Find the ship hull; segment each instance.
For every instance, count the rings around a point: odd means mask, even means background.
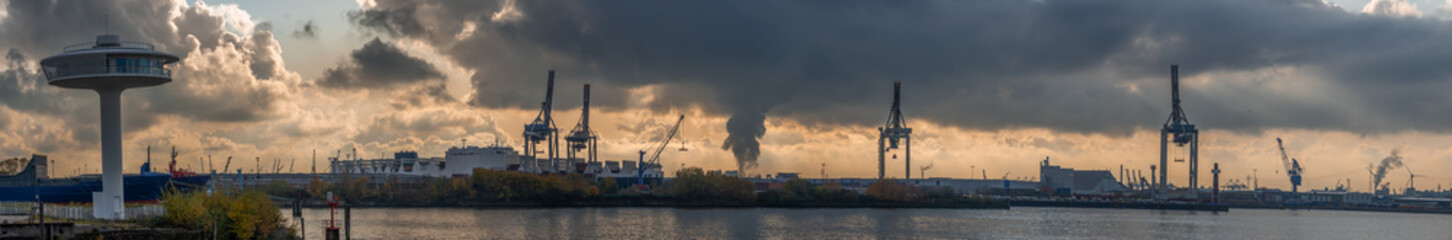
[[[40,202],[57,203],[81,203],[92,202],[92,193],[102,191],[102,185],[100,179],[56,179],[39,186],[28,186],[0,187],[0,202],[23,202],[36,201],[38,195]],[[167,183],[171,181],[171,176],[166,174],[150,173],[124,176],[124,201],[130,202],[159,200]]]

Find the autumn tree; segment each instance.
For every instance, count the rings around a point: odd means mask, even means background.
[[[881,179],[866,188],[866,194],[878,200],[887,201],[905,202],[913,200],[913,186],[898,183],[895,179]]]

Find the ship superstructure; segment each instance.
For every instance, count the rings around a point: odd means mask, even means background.
[[[393,158],[341,160],[334,158],[329,159],[333,173],[373,173],[396,174],[442,178],[455,177],[469,177],[476,168],[503,171],[513,171],[542,174],[552,172],[551,161],[521,154],[512,147],[495,144],[483,147],[473,146],[458,146],[447,149],[444,157],[420,157],[418,153],[409,151],[396,152]],[[616,178],[635,178],[640,171],[636,161],[603,161],[589,164],[580,172],[587,176],[599,178],[611,177]],[[643,172],[646,178],[659,178],[664,175],[658,164],[650,164]],[[554,163],[565,163],[569,161],[554,161]]]

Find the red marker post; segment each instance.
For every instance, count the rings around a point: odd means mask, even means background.
[[[339,228],[336,227],[334,223],[335,222],[336,208],[338,204],[337,198],[330,192],[327,193],[328,204],[330,207],[330,215],[329,224],[325,231],[325,239],[330,240],[340,240]]]

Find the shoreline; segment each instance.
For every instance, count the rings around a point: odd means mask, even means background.
[[[1083,208],[1131,209],[1173,210],[1209,211],[1214,212],[1228,212],[1230,208],[1225,205],[1197,204],[1154,203],[1111,202],[1087,202],[1065,201],[1030,201],[1017,200],[1008,202],[1011,206],[1026,207],[1060,207]]]
[[[909,209],[1010,209],[1010,204],[956,203],[868,203],[846,204],[748,204],[726,203],[567,203],[563,204],[555,203],[492,203],[490,204],[353,204],[348,207],[361,208],[453,208],[476,209],[542,209],[565,208],[675,208],[700,209],[765,208],[806,209],[848,209],[861,208],[894,209],[898,208]],[[329,208],[328,204],[319,204],[305,203],[299,205],[303,208]],[[290,208],[293,204],[278,204],[279,208]]]

